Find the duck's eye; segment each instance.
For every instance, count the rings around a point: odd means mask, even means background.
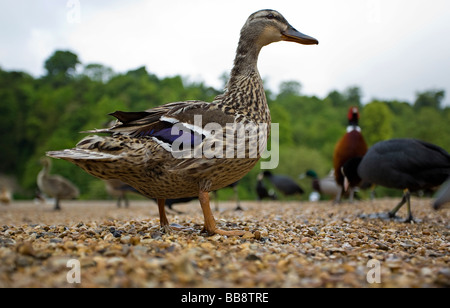
[[[268,19],[274,19],[275,17],[275,15],[271,13],[266,16]]]

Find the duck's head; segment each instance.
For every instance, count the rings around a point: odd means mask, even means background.
[[[313,170],[309,170],[306,172],[306,176],[310,177],[314,179],[317,179],[318,177],[317,173]]]
[[[293,28],[285,18],[278,12],[274,10],[269,10],[267,9],[258,11],[250,15],[247,21],[241,31],[241,38],[248,41],[254,41],[260,48],[271,43],[281,41],[285,41],[294,42],[306,45],[311,45],[318,44],[318,40],[302,33]]]
[[[47,157],[41,157],[39,161],[41,165],[45,166],[49,166],[51,163],[50,159]]]

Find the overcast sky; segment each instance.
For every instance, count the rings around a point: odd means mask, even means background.
[[[259,60],[259,71],[271,90],[277,91],[281,81],[298,80],[303,86],[302,93],[324,97],[333,89],[341,91],[349,86],[360,85],[366,102],[374,98],[413,101],[416,92],[436,88],[446,90],[445,104],[450,106],[450,0],[326,0],[304,1],[229,0],[225,1],[205,0],[129,0],[125,1],[111,0],[0,0],[0,67],[7,70],[23,70],[35,76],[44,74],[43,62],[57,49],[70,50],[77,54],[83,64],[98,63],[111,67],[118,73],[146,65],[148,71],[161,77],[179,75],[218,88],[222,86],[221,75],[231,69],[241,28],[250,14],[260,9],[269,8],[279,11],[297,30],[319,39],[319,46],[306,46],[285,42],[269,45],[262,50]]]

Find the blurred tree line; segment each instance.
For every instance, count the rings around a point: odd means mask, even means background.
[[[39,78],[35,78],[24,72],[0,70],[0,147],[1,151],[0,174],[14,176],[23,189],[15,193],[16,197],[27,198],[33,197],[36,189],[36,177],[40,169],[39,160],[46,151],[73,147],[82,137],[81,131],[103,127],[114,118],[107,115],[117,110],[130,111],[139,111],[170,102],[195,99],[210,101],[221,92],[200,82],[191,82],[179,76],[160,79],[143,67],[120,74],[114,73],[112,69],[98,63],[82,65],[77,55],[69,51],[57,51],[43,64],[48,74]],[[288,81],[281,84],[277,94],[266,91],[273,123],[280,123],[280,163],[275,173],[287,174],[296,179],[308,169],[313,169],[321,176],[325,176],[332,169],[332,159],[335,143],[345,132],[347,124],[347,111],[350,106],[358,106],[361,111],[360,123],[364,137],[370,145],[382,140],[398,137],[418,138],[438,145],[450,151],[450,108],[442,106],[445,91],[433,90],[417,93],[415,102],[388,101],[374,100],[363,106],[361,102],[362,92],[356,85],[342,92],[332,91],[324,98],[303,95],[300,82]],[[53,160],[53,172],[67,177],[79,187],[84,199],[105,198],[106,194],[103,182],[89,175],[74,165],[64,161]],[[241,199],[255,199],[256,176],[260,171],[258,166],[240,182],[240,195]],[[309,179],[298,180],[307,192],[311,191]],[[227,198],[233,194],[224,191],[221,198]]]

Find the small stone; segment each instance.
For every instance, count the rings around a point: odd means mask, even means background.
[[[261,232],[257,230],[257,231],[254,232],[255,239],[257,240],[261,240],[262,236],[261,237]]]
[[[35,255],[35,251],[34,250],[31,242],[26,242],[19,244],[19,246],[17,248],[17,252],[23,255],[29,256],[33,256]]]
[[[377,249],[383,250],[386,251],[390,250],[389,246],[388,246],[385,244],[381,242],[376,242],[375,244]]]
[[[130,244],[131,242],[131,237],[127,235],[128,236],[124,236],[122,238],[121,236],[120,243],[125,244]]]
[[[252,261],[261,260],[261,258],[254,254],[249,254],[245,259],[249,261]]]
[[[248,239],[255,238],[255,234],[254,234],[251,232],[245,232],[243,236],[242,234],[242,238],[244,239]]]
[[[131,236],[130,243],[135,246],[138,245],[139,245],[140,241],[140,237],[138,236],[133,236],[132,238]]]

